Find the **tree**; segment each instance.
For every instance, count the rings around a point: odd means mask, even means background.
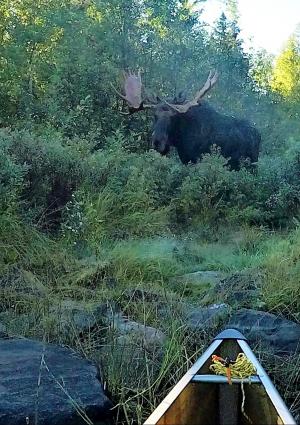
[[[2,71],[0,75],[0,95],[2,100],[3,114],[9,117],[16,113],[23,114],[30,106],[35,97],[39,97],[45,90],[49,74],[53,71],[53,52],[63,36],[63,28],[56,23],[55,16],[64,14],[66,2],[62,0],[27,0],[21,2],[17,0],[3,0],[0,7],[0,59],[2,66]]]
[[[223,108],[225,112],[229,110],[234,112],[234,110],[239,111],[245,108],[245,101],[248,105],[250,101],[253,105],[252,86],[252,82],[249,75],[250,67],[249,57],[244,51],[242,45],[242,41],[238,36],[239,30],[236,23],[232,22],[223,12],[216,24],[210,38],[208,46],[211,58],[213,58],[215,67],[219,70],[221,77],[218,86],[218,91],[217,98],[219,105]]]
[[[262,49],[254,52],[251,57],[251,75],[254,80],[258,86],[260,90],[266,93],[270,91],[273,69],[274,55],[269,53],[266,50]]]
[[[281,53],[276,60],[271,81],[271,88],[276,92],[283,96],[286,99],[290,101],[300,101],[300,45],[299,41],[296,36],[297,35],[292,35],[288,41],[285,47]]]

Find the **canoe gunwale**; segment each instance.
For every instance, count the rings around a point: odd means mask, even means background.
[[[264,388],[272,403],[276,409],[283,423],[289,425],[297,425],[294,419],[287,408],[283,400],[264,369],[249,346],[246,341],[242,340],[237,340],[239,345],[246,356],[252,363],[255,367],[258,375]]]
[[[144,423],[144,425],[155,425],[164,415],[182,392],[190,383],[197,382],[205,382],[200,379],[205,379],[211,375],[206,375],[196,374],[223,342],[222,333],[214,339],[212,343],[173,388],[165,398],[158,406]],[[284,425],[296,425],[295,421],[281,397],[270,379],[246,341],[246,338],[242,335],[243,339],[235,338],[231,338],[237,343],[241,350],[252,363],[256,369],[257,375],[251,377],[254,384],[261,384],[264,388],[278,415]],[[217,381],[224,381],[226,384],[226,377],[221,377],[216,375],[212,375],[206,382],[217,383],[222,383]],[[247,379],[242,382],[247,383]],[[227,337],[223,339],[231,339]]]
[[[186,387],[191,381],[201,367],[212,355],[215,351],[221,344],[223,340],[215,340],[186,373],[170,392],[154,411],[144,423],[144,425],[155,425],[158,421],[166,412],[176,399],[179,395]]]

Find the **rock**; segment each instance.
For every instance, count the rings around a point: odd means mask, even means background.
[[[262,276],[255,270],[247,270],[235,273],[221,280],[209,291],[208,298],[210,301],[221,302],[225,302],[231,305],[237,304],[240,307],[262,307],[263,303],[260,299],[260,290],[262,283]]]
[[[128,341],[133,341],[137,342],[148,350],[154,347],[161,347],[166,340],[166,335],[161,331],[153,327],[144,325],[142,324],[128,319],[123,316],[122,313],[115,313],[112,318],[111,325],[123,338],[119,340]],[[126,336],[126,338],[123,337]]]
[[[249,309],[241,309],[232,316],[228,325],[229,328],[235,328],[244,334],[248,339],[251,344],[258,343],[272,349],[275,354],[290,354],[300,350],[300,325],[292,321],[282,318],[270,313]]]
[[[12,267],[5,275],[1,276],[0,283],[0,290],[4,290],[6,296],[13,296],[20,299],[20,296],[32,298],[33,297],[43,297],[47,295],[48,291],[46,287],[43,283],[39,281],[35,275],[29,271]]]
[[[0,343],[0,425],[16,425],[37,423],[41,425],[82,425],[86,423],[78,413],[78,406],[83,409],[90,420],[103,420],[109,415],[112,404],[106,396],[98,379],[98,371],[92,363],[80,357],[69,349],[28,339],[2,339]],[[43,358],[45,363],[40,363]]]
[[[88,305],[90,304],[67,299],[53,306],[51,310],[59,324],[60,329],[62,334],[67,334],[71,331],[72,333],[81,334],[88,333],[99,324],[104,322],[107,314],[107,308],[106,304],[100,304]]]
[[[203,330],[208,330],[212,328],[217,326],[228,318],[230,313],[230,309],[229,305],[222,303],[224,304],[214,304],[207,307],[194,307],[188,306],[186,313],[186,321],[187,325],[190,329],[194,331]]]

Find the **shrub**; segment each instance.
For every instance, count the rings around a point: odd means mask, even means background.
[[[177,198],[174,203],[178,218],[184,222],[194,225],[201,223],[211,223],[224,216],[226,205],[228,201],[231,177],[231,173],[228,169],[224,167],[227,161],[217,153],[210,155],[205,155],[201,163],[188,166],[188,174],[183,181]]]
[[[75,137],[71,140],[49,127],[42,135],[37,127],[30,131],[0,131],[0,156],[1,168],[0,193],[2,205],[12,204],[17,199],[26,205],[25,217],[45,229],[57,230],[62,224],[64,233],[73,233],[87,240],[91,238],[94,242],[110,237],[117,238],[146,236],[182,228],[205,226],[217,226],[223,223],[281,226],[287,224],[291,217],[297,217],[300,197],[299,176],[300,172],[298,148],[293,144],[284,157],[262,157],[254,174],[243,168],[239,171],[230,171],[226,166],[226,161],[217,150],[205,155],[199,164],[184,166],[174,157],[163,157],[153,151],[145,151],[145,147],[136,133],[125,134],[125,129],[118,130],[111,136],[102,139],[101,149],[94,151],[97,137],[92,131],[89,139]]]
[[[26,167],[20,165],[15,162],[13,156],[10,156],[6,150],[7,149],[0,149],[0,211],[3,212],[7,210],[13,210],[17,207],[18,197],[21,191],[24,186],[24,175],[26,171]]]
[[[225,165],[227,161],[216,152],[204,156],[202,162],[194,166],[189,166],[187,175],[184,179],[180,189],[178,198],[174,202],[178,222],[195,225],[206,223],[216,226],[220,222],[243,224],[252,224],[277,226],[286,225],[291,217],[297,215],[300,202],[300,192],[298,155],[294,153],[288,159],[265,157],[261,158],[255,173],[251,173],[245,167],[238,171],[230,171]]]
[[[7,161],[15,160],[15,171],[20,169],[27,170],[23,173],[24,183],[22,193],[22,199],[27,203],[26,215],[39,220],[39,224],[47,227],[60,222],[61,210],[70,199],[72,191],[76,188],[81,180],[84,173],[84,156],[80,149],[80,145],[70,145],[67,140],[63,140],[58,133],[52,133],[51,135],[37,136],[26,131],[18,131],[12,132],[0,131],[0,148],[8,157]]]
[[[168,219],[168,209],[164,208],[156,209],[150,196],[144,191],[143,184],[143,180],[137,184],[134,191],[132,178],[129,179],[127,186],[118,191],[112,191],[107,188],[103,189],[100,193],[94,195],[86,194],[82,191],[75,194],[72,201],[67,205],[65,222],[63,226],[63,233],[69,237],[73,234],[76,240],[80,239],[85,241],[96,248],[101,241],[113,238],[117,238],[122,239],[127,237],[146,236],[163,233],[167,231]]]

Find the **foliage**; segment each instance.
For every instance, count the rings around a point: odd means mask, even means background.
[[[83,174],[85,146],[80,143],[76,146],[69,144],[66,138],[63,142],[58,133],[53,133],[50,137],[46,133],[42,136],[37,136],[27,131],[23,130],[13,132],[1,131],[0,136],[0,146],[6,154],[9,162],[14,161],[16,170],[23,170],[23,175],[22,188],[19,181],[19,189],[20,201],[26,204],[25,208],[30,207],[30,212],[36,219],[40,221],[40,225],[50,225],[59,220],[61,209],[69,200],[72,192],[78,184]],[[10,183],[12,187],[9,188],[11,191],[16,183],[17,176]],[[5,173],[3,177],[3,183],[4,181]]]
[[[292,36],[288,41],[285,48],[278,57],[275,64],[272,77],[271,86],[273,90],[281,94],[285,98],[291,99],[296,102],[300,100],[300,86],[299,82],[300,78],[300,44],[296,37]]]
[[[183,167],[176,158],[165,158],[156,153],[143,150],[140,145],[140,137],[134,133],[127,137],[121,130],[102,141],[102,149],[93,152],[93,146],[84,139],[70,140],[58,132],[41,135],[24,130],[20,131],[2,131],[0,135],[3,163],[1,180],[3,207],[18,205],[27,221],[31,220],[40,227],[55,230],[61,229],[64,236],[84,240],[96,247],[102,240],[111,238],[118,239],[133,236],[149,236],[168,232],[181,226],[185,228],[222,223],[252,223],[276,226],[287,224],[291,217],[297,217],[299,204],[299,154],[295,141],[291,139],[289,148],[283,158],[266,156],[261,158],[254,173],[245,168],[238,172],[229,170],[226,166],[226,160],[216,151],[205,155],[200,164]]]
[[[14,160],[13,156],[8,155],[6,148],[0,150],[0,211],[3,212],[7,210],[12,210],[18,208],[18,198],[23,187],[24,182],[23,181],[24,175],[26,171],[26,167],[16,163]]]
[[[266,50],[263,49],[255,53],[251,59],[252,65],[251,63],[251,68],[250,72],[252,77],[255,81],[259,89],[267,94],[270,89],[272,77],[274,56],[268,53]]]

